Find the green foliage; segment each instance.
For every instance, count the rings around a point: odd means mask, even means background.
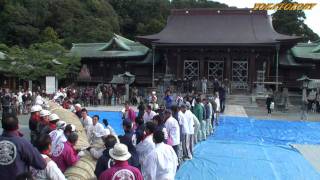
[[[9,58],[5,61],[0,61],[0,66],[8,73],[15,75],[21,79],[32,80],[37,80],[42,78],[48,75],[55,75],[60,79],[65,78],[67,74],[74,74],[79,72],[80,62],[80,58],[68,56],[65,48],[58,44],[50,42],[44,43],[37,43],[32,45],[27,49],[16,46],[10,48],[7,54]],[[62,64],[57,64],[56,62],[60,62]]]
[[[17,45],[24,47],[27,47],[34,43],[50,41],[52,42],[61,43],[66,47],[71,47],[71,43],[82,42],[105,42],[111,37],[113,33],[118,33],[120,28],[116,14],[112,7],[106,0],[22,0],[0,0],[0,20],[1,24],[0,29],[0,41],[10,46]]]
[[[304,11],[300,10],[296,11],[292,11],[278,10],[272,15],[273,21],[273,26],[277,32],[282,33],[280,34],[294,35],[301,36],[303,37],[303,41],[306,42],[310,40],[313,41],[319,39],[319,36],[310,29],[304,22],[306,18]],[[281,2],[285,2],[288,3],[288,2],[292,3],[292,0],[285,0]]]
[[[119,17],[120,26],[120,30],[121,34],[128,38],[133,39],[138,35],[147,35],[157,33],[163,29],[166,24],[167,17],[169,16],[171,9],[178,8],[225,8],[229,6],[216,2],[204,0],[167,0],[109,0],[109,2],[113,7],[117,13]]]
[[[43,32],[42,30],[41,37],[41,41],[44,42],[60,43],[63,42],[61,39],[59,39],[58,35],[52,27],[47,27]]]

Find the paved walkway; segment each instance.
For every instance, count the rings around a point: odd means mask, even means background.
[[[320,172],[320,155],[319,157],[320,151],[320,145],[308,145],[296,144],[292,146],[297,149],[304,157],[307,161],[308,160],[317,171]]]
[[[247,117],[248,117],[246,112],[243,106],[239,105],[226,105],[226,109],[225,110],[224,115],[232,116]]]

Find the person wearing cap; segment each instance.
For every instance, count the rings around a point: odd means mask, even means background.
[[[139,167],[139,163],[138,156],[136,149],[136,144],[137,140],[136,135],[133,129],[133,124],[131,121],[125,120],[123,122],[123,129],[125,133],[124,135],[120,135],[118,136],[120,143],[122,143],[126,145],[129,150],[130,154],[131,154],[131,158],[129,160],[129,164],[135,167]]]
[[[19,122],[17,117],[13,115],[9,114],[2,121],[3,134],[0,137],[0,147],[1,151],[0,166],[0,179],[3,180],[16,179],[17,176],[24,174],[28,172],[31,165],[34,169],[41,169],[41,170],[46,168],[46,163],[38,151],[34,148],[32,144],[24,138],[20,137],[18,129],[19,129]]]
[[[32,168],[31,171],[35,179],[44,180],[44,179],[57,180],[65,180],[66,178],[58,167],[56,163],[50,158],[51,150],[51,140],[50,136],[46,134],[46,135],[41,136],[37,141],[37,143],[36,147],[39,151],[41,154],[41,155],[46,162],[47,164],[46,168],[43,170],[37,170]]]
[[[110,157],[115,160],[115,162],[114,166],[106,170],[100,175],[99,180],[107,180],[124,179],[139,180],[143,180],[141,173],[137,168],[130,165],[129,166],[128,160],[131,156],[126,145],[121,143],[114,144],[114,148],[110,149],[109,152]]]
[[[49,123],[50,119],[49,117],[51,114],[51,112],[47,110],[41,110],[40,113],[40,119],[41,119],[39,123],[38,122],[37,132],[36,130],[37,136],[38,139],[41,136],[45,134],[49,134],[51,131]]]
[[[75,112],[74,112],[80,120],[81,116],[82,118],[81,113],[82,108],[80,104],[76,104],[74,106],[75,108]]]
[[[94,158],[99,159],[103,152],[104,148],[102,137],[106,136],[110,134],[110,132],[105,129],[101,123],[99,123],[99,117],[98,115],[94,115],[93,118],[93,123],[88,129],[87,136],[89,139],[90,146],[89,150],[91,154]]]
[[[145,180],[173,180],[175,176],[178,164],[178,158],[175,152],[172,147],[164,143],[164,133],[161,131],[156,131],[153,135],[153,140],[155,144],[155,148],[148,154],[143,164],[145,164],[146,165],[144,169],[143,175]]]
[[[139,162],[141,166],[141,170],[142,174],[144,174],[144,170],[148,164],[144,164],[145,159],[150,152],[155,148],[155,144],[153,141],[153,133],[154,133],[156,129],[156,125],[154,122],[150,121],[145,124],[145,137],[136,147],[139,158]]]
[[[52,155],[52,160],[54,160],[62,172],[64,173],[67,168],[72,166],[76,164],[79,160],[80,158],[77,153],[74,147],[78,140],[78,136],[76,132],[71,132],[69,136],[68,134],[67,141],[67,142],[62,143],[58,144],[57,149],[63,149],[59,151],[57,151],[58,153],[57,155],[54,151]]]
[[[175,151],[178,157],[178,153],[179,149],[178,147],[180,143],[180,127],[178,121],[172,117],[172,111],[167,109],[164,113],[164,119],[165,123],[164,124],[168,134],[167,144],[171,145]]]
[[[109,135],[103,138],[103,139],[105,147],[105,150],[103,151],[103,155],[99,158],[96,165],[95,170],[94,172],[98,180],[99,176],[100,178],[101,173],[107,169],[111,168],[114,164],[114,162],[112,158],[110,157],[109,153],[110,149],[112,149],[117,142],[117,138],[113,135]]]
[[[153,111],[151,105],[148,105],[144,114],[143,113],[143,117],[144,123],[145,123],[152,120],[153,118],[156,114],[157,113]]]
[[[51,138],[52,143],[51,144],[51,150],[52,152],[56,152],[56,148],[58,144],[62,142],[63,143],[67,141],[67,140],[64,134],[64,130],[67,124],[65,123],[67,122],[62,121],[58,121],[57,124],[57,129],[50,132],[49,135]]]
[[[57,128],[57,122],[61,121],[60,120],[59,116],[58,115],[53,113],[53,115],[52,113],[49,117],[49,123],[50,131],[56,130]]]
[[[92,124],[92,119],[89,115],[88,117],[88,113],[87,109],[83,108],[81,111],[81,118],[80,120],[82,124],[86,131],[88,131],[88,129]]]
[[[31,107],[31,114],[29,120],[29,128],[31,132],[30,131],[30,135],[31,143],[34,144],[36,140],[37,136],[37,134],[38,126],[41,120],[40,116],[40,112],[42,109],[42,107],[38,105],[35,105]]]

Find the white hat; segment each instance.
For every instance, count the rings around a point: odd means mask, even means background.
[[[59,121],[56,123],[57,129],[63,129],[64,130],[66,125],[68,124],[64,121]]]
[[[39,105],[35,105],[31,107],[31,112],[40,112],[42,109],[43,108]]]
[[[40,113],[40,117],[49,116],[51,115],[51,112],[47,110],[41,110]]]
[[[114,159],[120,161],[124,161],[128,160],[131,156],[131,155],[128,151],[128,149],[126,145],[121,143],[118,143],[113,146],[115,147],[109,150],[109,155]]]
[[[155,95],[157,93],[154,91],[152,91],[152,94]]]
[[[58,115],[53,113],[53,115],[52,113],[49,117],[49,120],[52,121],[59,120],[60,119]]]
[[[73,106],[81,108],[81,105],[80,104],[76,104]]]
[[[71,131],[74,132],[76,131],[76,126],[72,124],[71,125],[72,128]]]

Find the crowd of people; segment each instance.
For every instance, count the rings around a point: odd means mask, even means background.
[[[42,179],[65,179],[64,172],[70,167],[74,166],[84,154],[88,153],[97,160],[95,174],[98,179],[110,179],[127,177],[134,179],[173,179],[177,169],[182,162],[193,158],[193,149],[195,144],[204,140],[214,132],[220,110],[219,91],[212,97],[207,97],[202,94],[195,94],[189,96],[173,98],[170,90],[167,90],[164,99],[165,104],[159,106],[157,94],[153,91],[145,104],[142,100],[136,113],[127,101],[123,113],[122,122],[124,134],[118,136],[106,119],[100,120],[98,114],[90,117],[87,110],[75,101],[70,101],[70,97],[61,89],[51,98],[76,115],[81,123],[87,135],[90,146],[79,149],[74,148],[79,138],[76,126],[72,124],[68,124],[57,115],[49,111],[45,100],[38,92],[30,108],[29,128],[30,132],[30,142],[25,139],[19,129],[19,122],[16,113],[8,112],[4,113],[2,121],[3,133],[0,137],[0,160],[0,179]]]

